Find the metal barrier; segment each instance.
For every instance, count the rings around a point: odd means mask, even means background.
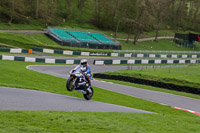
[[[175,55],[175,53],[178,54],[182,53],[183,54],[200,54],[200,52],[198,51],[159,51],[145,50],[114,50],[114,52],[121,53],[147,53],[145,54],[153,53],[158,53],[163,54],[161,53],[166,54],[174,53]]]

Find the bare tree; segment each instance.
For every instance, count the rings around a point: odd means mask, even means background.
[[[134,35],[134,39],[133,44],[136,44],[138,39],[139,39],[140,35],[145,31],[143,30],[147,30],[151,23],[151,20],[150,15],[148,11],[148,6],[150,5],[147,5],[149,1],[150,0],[139,0],[141,1],[137,1],[137,3],[135,4],[137,4],[135,8],[136,10],[135,14],[129,10],[127,13],[128,13],[125,18],[124,20],[126,23],[128,32],[127,43],[128,41],[128,40],[132,32]],[[133,9],[132,7],[131,9]]]
[[[199,10],[200,5],[200,1],[199,0],[195,0],[192,2],[196,3],[194,5],[194,14],[190,16],[192,19],[191,21],[194,29],[195,23],[198,24],[197,19],[198,14],[199,15],[200,8]]]
[[[37,0],[36,3],[35,18],[38,18],[39,4],[39,0]]]
[[[101,15],[100,17],[101,9],[101,4],[100,0],[95,0],[95,11],[94,9],[95,13],[96,23],[99,24],[101,20]]]
[[[116,15],[119,4],[120,0],[114,0],[113,9],[112,22],[112,24]]]
[[[78,0],[78,7],[81,11],[81,15],[84,11],[84,8],[86,0]]]
[[[11,5],[10,8],[11,6],[10,11],[10,16],[9,14],[10,18],[8,22],[8,25],[11,25],[13,20],[13,18],[15,11],[15,7],[16,1],[14,0],[9,1],[10,3],[9,4]]]
[[[155,21],[154,20],[156,32],[155,40],[156,42],[159,34],[159,31],[164,20],[168,17],[169,13],[168,14],[170,3],[171,5],[171,1],[167,0],[152,0],[151,2],[150,0],[148,4],[150,8],[149,13],[153,16]]]

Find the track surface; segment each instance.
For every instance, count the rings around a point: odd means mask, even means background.
[[[83,99],[66,96],[47,92],[31,90],[24,89],[20,89],[4,87],[0,87],[0,110],[46,110],[67,111],[83,111],[104,112],[125,112],[146,113],[151,113],[151,112],[135,109],[116,105],[110,104],[94,101],[88,101]]]
[[[109,90],[125,94],[131,96],[137,97],[155,102],[168,105],[182,108],[187,109],[198,112],[200,112],[200,100],[195,99],[181,96],[165,93],[154,91],[136,88],[123,85],[119,85],[105,82],[97,81],[92,81],[92,85],[95,86]],[[75,67],[76,66],[29,66],[28,68],[35,71],[52,75],[59,77],[66,78],[68,78],[68,73],[71,69]],[[91,68],[93,71],[94,72],[101,72],[118,70],[122,69],[126,69],[128,67],[120,66],[93,66],[92,64]],[[139,67],[133,67],[133,69],[137,69]]]

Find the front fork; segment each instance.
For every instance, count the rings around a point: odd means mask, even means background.
[[[73,90],[77,87],[76,80],[77,82],[77,77],[74,77],[72,76],[73,81],[72,82]]]

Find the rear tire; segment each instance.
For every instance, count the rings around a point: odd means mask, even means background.
[[[69,78],[68,79],[66,83],[66,87],[68,91],[73,91],[73,87],[75,87],[71,84],[73,83],[73,79],[71,77]]]
[[[88,93],[84,94],[83,95],[86,100],[90,100],[93,96],[93,94],[94,92],[92,87],[90,87],[91,91],[91,94],[87,89],[86,92]]]

